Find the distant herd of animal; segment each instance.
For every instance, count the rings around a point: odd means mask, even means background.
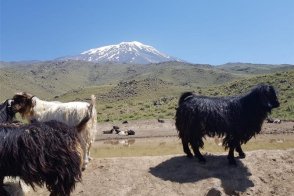
[[[84,102],[69,102],[65,103],[44,101],[28,93],[22,92],[15,95],[0,105],[0,195],[8,195],[4,187],[4,177],[8,176],[21,178],[24,182],[32,187],[45,185],[49,191],[51,195],[69,195],[74,189],[77,182],[81,181],[82,173],[91,159],[90,154],[91,145],[94,141],[97,129],[97,114],[95,105],[96,97],[92,94],[90,103]],[[230,165],[237,165],[234,155],[234,150],[238,153],[240,158],[246,158],[241,145],[249,141],[253,136],[261,131],[262,124],[273,108],[279,107],[279,102],[274,87],[266,84],[259,84],[246,94],[228,97],[213,97],[201,96],[188,92],[182,94],[179,100],[175,118],[175,124],[185,152],[188,158],[193,158],[190,147],[201,164],[206,162],[205,158],[198,149],[204,147],[203,136],[213,136],[224,137],[223,146],[230,149],[227,157]],[[29,121],[28,125],[15,120],[16,112]]]

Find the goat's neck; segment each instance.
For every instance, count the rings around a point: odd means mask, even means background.
[[[33,107],[33,111],[34,115],[38,115],[37,116],[42,114],[43,113],[48,111],[48,107],[49,109],[52,105],[52,103],[47,101],[45,101],[35,97],[36,98],[33,98],[35,102],[35,106]]]

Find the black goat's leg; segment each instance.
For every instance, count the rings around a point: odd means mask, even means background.
[[[195,157],[197,157],[200,163],[205,163],[206,161],[202,154],[200,152],[199,148],[203,146],[203,141],[201,140],[199,141],[192,141],[191,144],[193,150],[195,155]]]
[[[187,140],[183,138],[180,140],[182,140],[183,150],[186,154],[188,158],[192,158],[193,156],[193,154],[191,152],[189,148],[189,145],[187,144],[189,144]]]
[[[236,161],[234,157],[234,147],[229,147],[229,152],[227,157],[229,161],[229,164],[232,165],[237,165]]]
[[[239,158],[243,159],[244,157],[245,159],[246,155],[243,151],[240,144],[236,147],[236,151],[238,152],[239,156]]]

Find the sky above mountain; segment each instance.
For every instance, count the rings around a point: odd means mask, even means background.
[[[273,0],[243,0],[211,1],[189,0],[185,1],[169,0],[146,0],[142,1],[130,0],[119,1],[113,0],[103,1],[89,0],[85,1],[79,0],[61,0],[40,1],[26,0],[22,1],[12,0],[0,0],[0,60],[5,61],[38,60],[48,60],[63,56],[75,55],[90,49],[122,42],[136,40],[151,46],[172,56],[194,63],[222,64],[230,62],[270,63],[277,64],[285,63],[294,64],[294,1],[290,0],[277,1]]]

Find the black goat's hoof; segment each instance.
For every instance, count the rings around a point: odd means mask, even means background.
[[[190,159],[194,158],[193,157],[193,155],[191,154],[187,154],[187,156],[186,157]]]
[[[244,152],[243,154],[239,154],[239,158],[242,159],[243,159],[247,156],[246,155]]]

